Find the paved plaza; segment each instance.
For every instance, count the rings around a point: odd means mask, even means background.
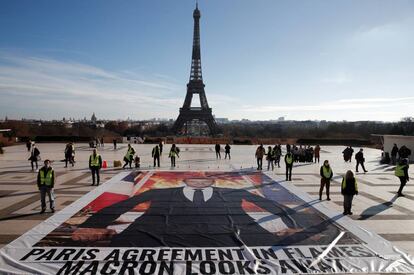
[[[354,198],[352,218],[356,224],[370,231],[374,232],[403,250],[414,256],[414,188],[409,181],[405,189],[405,197],[396,198],[396,192],[399,186],[399,181],[394,175],[392,166],[379,164],[380,150],[365,148],[366,168],[370,171],[366,174],[360,173],[356,174],[360,194]],[[0,242],[2,246],[12,241],[50,216],[51,213],[39,214],[40,208],[39,196],[36,184],[36,173],[32,172],[28,158],[28,153],[24,144],[5,148],[6,153],[0,156]],[[57,176],[55,188],[56,197],[56,208],[58,212],[94,188],[91,184],[91,178],[88,168],[88,157],[92,151],[87,144],[76,144],[76,162],[75,167],[64,168],[64,150],[65,144],[50,143],[37,145],[40,151],[42,159],[51,159]],[[255,169],[256,161],[254,155],[256,146],[232,145],[231,160],[225,160],[223,151],[221,160],[216,159],[213,145],[179,145],[181,151],[175,170],[222,170],[229,171],[239,169]],[[340,182],[343,174],[349,169],[354,170],[355,160],[350,163],[345,163],[342,158],[343,146],[322,146],[321,161],[328,159],[334,172],[334,178],[331,188],[331,201],[324,200],[320,202],[339,213],[343,212],[340,190]],[[316,199],[318,195],[320,177],[319,172],[320,165],[309,163],[299,163],[294,165],[292,183]],[[102,170],[101,184],[119,173],[122,169],[113,167],[113,160],[122,160],[126,150],[127,144],[118,144],[118,149],[114,150],[111,144],[105,144],[105,147],[98,149],[103,158],[108,164],[108,168]],[[153,169],[152,165],[151,150],[153,145],[145,144],[133,145],[141,159],[141,169]],[[280,182],[284,181],[284,164],[273,171],[267,171],[267,162],[264,161],[264,173],[272,173]],[[168,157],[168,151],[171,145],[166,144],[164,148],[160,169],[165,170],[171,169]],[[411,170],[410,175],[414,176]]]

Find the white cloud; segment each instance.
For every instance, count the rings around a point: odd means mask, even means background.
[[[0,52],[0,93],[3,99],[0,105],[4,112],[13,112],[36,117],[36,113],[28,114],[28,110],[50,108],[50,118],[62,117],[62,115],[75,116],[75,114],[66,113],[76,106],[90,105],[90,108],[79,110],[83,113],[90,113],[96,110],[103,110],[109,118],[119,118],[134,113],[141,118],[146,118],[162,116],[171,116],[178,111],[178,107],[182,104],[184,93],[182,92],[183,88],[167,76],[145,75],[134,72],[115,72],[84,64],[37,57],[14,55]],[[19,110],[22,106],[11,106],[6,104],[16,102],[17,98],[29,103],[30,107]],[[69,103],[72,107],[68,108]]]

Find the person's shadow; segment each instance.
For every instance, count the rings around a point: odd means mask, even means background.
[[[390,201],[381,203],[377,205],[372,206],[366,209],[361,213],[359,218],[357,219],[360,220],[365,220],[370,218],[381,213],[382,212],[390,208],[396,200],[398,197],[396,194]]]

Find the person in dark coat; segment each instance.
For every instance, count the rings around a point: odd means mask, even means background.
[[[29,138],[26,142],[27,151],[30,152],[32,144],[31,140]]]
[[[160,157],[161,153],[159,145],[156,145],[152,150],[153,164],[155,168],[157,164],[158,167],[160,167]]]
[[[226,160],[228,155],[229,159],[231,159],[230,150],[231,148],[229,144],[226,144],[224,150],[225,148],[225,158]]]
[[[333,172],[329,164],[329,161],[327,160],[326,159],[320,169],[320,174],[321,178],[319,194],[319,200],[322,200],[322,193],[325,186],[326,186],[326,190],[327,200],[330,201],[330,182],[333,176]]]
[[[391,160],[393,165],[395,165],[397,160],[397,157],[399,149],[397,145],[397,144],[394,143],[393,147],[391,151]]]
[[[405,159],[400,159],[395,169],[395,176],[397,176],[399,178],[400,182],[400,186],[398,191],[397,194],[399,197],[404,195],[402,192],[402,191],[406,184],[409,180],[409,176],[408,171],[409,167],[407,159],[403,158]]]
[[[352,215],[353,213],[351,212],[353,196],[358,194],[358,188],[356,180],[352,171],[348,170],[342,180],[341,189],[341,193],[344,197],[344,201],[343,206],[344,206],[344,210],[343,214],[346,215]]]
[[[250,202],[271,213],[280,217],[287,230],[298,228],[297,223],[292,217],[294,211],[273,201],[252,193],[244,189],[213,188],[214,178],[202,177],[200,178],[188,178],[184,180],[186,187],[154,189],[141,193],[130,198],[107,207],[92,215],[71,234],[74,241],[91,242],[111,238],[110,246],[118,247],[238,247],[242,245],[253,246],[264,246],[281,245],[285,242],[292,242],[286,238],[270,232],[265,229],[246,213],[242,206],[243,201]],[[144,202],[151,202],[146,212],[129,225],[125,230],[118,234],[113,230],[108,228],[118,217]]]
[[[89,158],[89,169],[91,170],[92,176],[92,186],[94,186],[95,184],[95,174],[96,176],[96,184],[98,186],[100,182],[100,170],[102,167],[102,160],[101,156],[97,153],[97,149],[95,148]]]
[[[162,155],[163,149],[163,143],[164,142],[160,141],[158,146],[159,146],[160,155]]]
[[[262,170],[263,158],[266,153],[265,148],[264,149],[263,144],[260,144],[256,150],[255,155],[257,162],[257,170]]]
[[[363,149],[361,148],[359,152],[355,155],[356,163],[357,161],[356,166],[356,172],[358,172],[359,165],[361,165],[362,169],[363,169],[364,173],[369,172],[365,169],[364,165],[365,159],[363,153]]]
[[[73,148],[71,143],[67,143],[69,144],[66,144],[65,151],[65,168],[67,168],[68,162],[72,164],[72,168],[74,166],[74,162],[72,161],[73,157]]]
[[[220,144],[216,144],[215,147],[216,159],[221,159],[221,155],[220,150],[221,152],[221,148]]]
[[[31,167],[33,172],[34,170],[34,163],[36,167],[36,171],[38,168],[38,162],[40,159],[40,152],[36,146],[34,142],[33,142],[31,147],[31,151],[30,155],[29,160],[31,163]]]

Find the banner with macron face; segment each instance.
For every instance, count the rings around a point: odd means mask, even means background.
[[[149,171],[123,172],[81,198],[0,250],[0,273],[11,274],[213,274],[282,274],[383,273],[414,273],[414,259],[374,233],[356,226],[350,218],[333,211],[325,204],[313,199],[293,186],[262,172],[238,170],[232,171]]]

